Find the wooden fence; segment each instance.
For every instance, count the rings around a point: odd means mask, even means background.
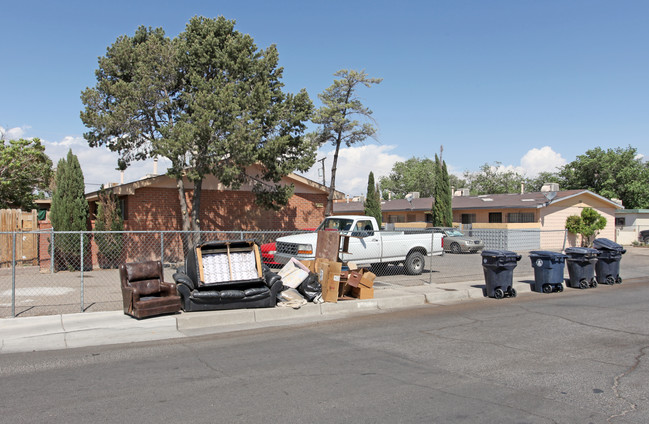
[[[14,235],[6,233],[17,232],[38,231],[38,220],[37,211],[25,212],[18,209],[4,209],[0,211],[0,234],[0,253],[0,267],[11,267],[13,255],[13,243]],[[16,234],[16,235],[15,259],[17,264],[26,265],[36,265],[38,262],[38,234]]]

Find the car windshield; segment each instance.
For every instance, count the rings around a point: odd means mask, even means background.
[[[353,223],[353,219],[335,218],[328,218],[318,227],[317,231],[325,230],[348,231],[350,230]]]
[[[464,235],[463,233],[457,230],[446,230],[445,233],[447,236],[452,237],[463,237]]]

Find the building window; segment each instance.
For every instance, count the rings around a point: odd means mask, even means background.
[[[490,212],[489,215],[489,223],[502,223],[502,213],[500,212]]]
[[[472,224],[472,223],[476,222],[476,214],[462,214],[461,216],[461,220],[462,224]]]
[[[403,215],[390,215],[389,218],[389,223],[401,223],[405,222],[405,219]]]
[[[618,226],[624,226],[626,225],[625,221],[625,217],[619,217],[615,218],[615,225]]]
[[[127,198],[125,197],[120,197],[119,200],[119,204],[122,221],[127,219]]]
[[[534,212],[527,212],[523,213],[508,213],[508,222],[511,223],[530,223],[535,222],[534,216]]]

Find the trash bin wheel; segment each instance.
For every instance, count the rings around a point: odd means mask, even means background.
[[[598,283],[595,277],[593,277],[590,282],[590,287],[594,288],[598,286]]]
[[[549,284],[544,284],[542,287],[543,294],[544,293],[551,293],[553,290],[552,286]]]
[[[581,289],[585,289],[589,287],[588,281],[584,279],[581,279],[579,283],[579,288]]]
[[[615,284],[621,284],[622,282],[622,278],[619,276],[618,276],[615,282],[617,283]]]
[[[610,285],[614,285],[615,283],[615,278],[612,276],[610,275],[606,277],[606,284]]]
[[[564,289],[562,284],[558,284],[556,287],[556,291],[559,292],[563,292],[563,288]]]
[[[504,293],[502,289],[500,288],[498,288],[494,290],[494,298],[498,299],[502,299],[504,297]]]
[[[509,290],[509,296],[513,298],[515,298],[517,296],[517,292],[512,286]]]

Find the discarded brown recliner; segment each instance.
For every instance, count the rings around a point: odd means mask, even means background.
[[[180,312],[181,307],[181,299],[177,293],[175,283],[168,283],[164,282],[162,263],[158,261],[147,261],[149,262],[130,263],[120,264],[121,285],[124,309],[124,313],[139,319],[157,315]]]

